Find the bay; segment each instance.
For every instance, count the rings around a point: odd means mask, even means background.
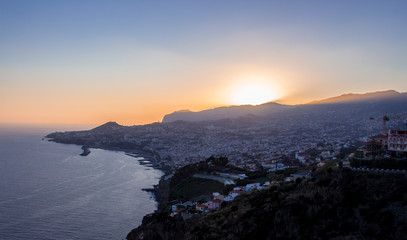
[[[91,153],[87,157],[78,156],[82,151],[80,146],[53,143],[42,139],[42,135],[37,133],[33,134],[12,133],[0,134],[0,239],[124,239],[129,231],[140,224],[144,215],[151,213],[157,208],[157,204],[150,193],[143,191],[144,188],[150,188],[158,182],[163,172],[138,163],[141,158],[129,157],[123,152],[117,152],[98,149],[90,149]]]

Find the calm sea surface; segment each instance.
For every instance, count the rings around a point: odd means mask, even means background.
[[[122,152],[115,152],[97,149],[90,149],[91,153],[85,157],[78,156],[82,151],[80,146],[59,144],[42,140],[43,134],[0,134],[0,239],[112,239],[124,239],[129,231],[140,224],[143,216],[154,211],[157,207],[156,203],[149,193],[141,190],[145,188],[149,188],[158,183],[161,172],[150,167],[140,165],[137,159],[126,155]]]

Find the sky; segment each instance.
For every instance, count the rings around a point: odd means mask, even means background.
[[[0,0],[0,124],[48,124],[96,126],[108,121],[115,121],[123,125],[143,124],[160,121],[164,115],[180,109],[200,110],[237,104],[258,104],[262,102],[274,101],[284,104],[300,104],[348,93],[361,93],[393,89],[400,92],[407,92],[407,1],[379,1],[371,0],[349,1],[286,1],[192,0],[184,1],[66,0],[52,1]]]

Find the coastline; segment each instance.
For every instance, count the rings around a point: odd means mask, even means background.
[[[118,151],[122,152],[126,155],[135,158],[140,158],[142,159],[137,159],[140,165],[147,166],[157,170],[160,170],[163,174],[159,179],[158,183],[153,185],[152,188],[146,188],[140,189],[150,194],[152,199],[157,203],[157,209],[152,212],[147,214],[142,217],[142,223],[132,229],[129,229],[127,234],[129,234],[135,229],[136,229],[142,225],[146,218],[146,217],[151,216],[155,213],[162,209],[167,204],[163,204],[162,197],[163,193],[159,191],[162,189],[162,185],[160,188],[160,185],[170,173],[170,170],[159,167],[158,158],[160,157],[158,154],[144,151],[143,150],[125,149],[114,147],[115,148],[110,147],[104,148],[106,147],[98,147],[96,148],[111,151]]]
[[[161,201],[160,196],[159,185],[162,180],[171,173],[171,170],[167,168],[162,168],[159,163],[161,158],[157,153],[140,149],[133,149],[116,147],[100,146],[101,145],[96,146],[91,144],[86,144],[86,145],[79,143],[70,143],[59,141],[54,138],[52,138],[45,136],[44,138],[45,140],[61,144],[71,144],[79,146],[83,146],[80,148],[84,151],[79,155],[83,156],[85,155],[81,155],[85,152],[85,149],[89,151],[84,157],[91,153],[90,149],[92,148],[97,149],[101,149],[109,151],[116,151],[122,152],[126,155],[135,158],[139,163],[141,165],[147,166],[160,171],[164,174],[160,178],[158,183],[152,186],[152,188],[144,188],[141,190],[151,194],[153,198],[157,203],[158,205],[157,209],[160,209]],[[142,159],[136,159],[140,157]]]
[[[124,148],[116,145],[114,146],[107,146],[108,144],[93,143],[89,141],[85,141],[78,139],[69,139],[67,142],[67,139],[60,138],[57,136],[53,136],[47,135],[45,139],[52,142],[63,144],[72,144],[88,148],[101,149],[109,151],[123,152],[125,155],[136,158],[140,164],[163,172],[157,183],[150,188],[144,188],[140,190],[147,192],[150,195],[151,199],[155,201],[156,205],[156,209],[149,213],[143,215],[141,223],[127,230],[127,236],[136,229],[141,226],[147,220],[149,216],[152,216],[157,213],[168,207],[167,202],[163,199],[166,199],[167,190],[168,186],[167,181],[168,176],[172,173],[172,168],[164,166],[160,164],[161,158],[159,154],[151,151],[138,148],[138,146],[126,147]]]
[[[157,153],[151,151],[140,149],[135,149],[116,147],[106,146],[100,145],[86,144],[78,142],[71,142],[59,141],[55,138],[51,137],[48,135],[43,138],[43,140],[63,144],[71,144],[81,146],[82,151],[85,151],[78,155],[80,155],[91,148],[97,149],[101,149],[111,151],[118,151],[126,153],[124,154],[135,158],[141,157],[145,159],[139,161],[141,165],[144,165],[151,164],[151,168],[152,167],[161,171],[162,171],[166,174],[168,174],[168,169],[163,168],[159,166],[159,162],[161,158]],[[86,154],[87,155],[91,153],[90,152]]]

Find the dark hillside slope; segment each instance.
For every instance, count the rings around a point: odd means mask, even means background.
[[[402,174],[384,174],[360,172],[354,172],[348,169],[326,168],[315,171],[313,179],[280,186],[273,186],[267,189],[240,196],[219,210],[214,212],[197,216],[185,221],[181,217],[175,218],[167,217],[167,213],[157,214],[145,218],[141,226],[129,233],[127,239],[406,239],[407,233],[407,176]]]

